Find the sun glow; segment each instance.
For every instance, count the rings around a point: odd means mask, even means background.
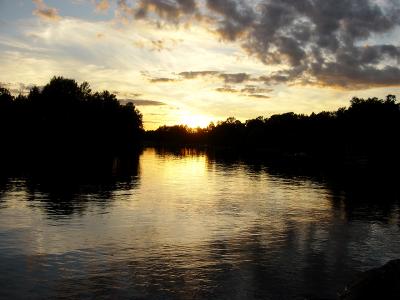
[[[211,121],[212,123],[212,118],[207,116],[201,115],[192,115],[188,114],[190,115],[185,115],[181,117],[180,122],[182,124],[192,128],[196,128],[199,127],[204,128],[208,126]]]

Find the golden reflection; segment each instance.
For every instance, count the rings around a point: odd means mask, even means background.
[[[316,278],[324,281],[309,286],[312,292],[317,286],[322,292],[333,285],[332,278],[341,278],[343,267],[352,267],[357,260],[371,264],[396,257],[399,244],[398,216],[398,205],[394,209],[386,224],[378,221],[371,226],[369,212],[367,223],[360,220],[348,226],[340,213],[344,205],[333,198],[332,193],[323,183],[275,173],[270,169],[227,158],[210,157],[205,152],[186,148],[171,150],[146,149],[140,157],[140,181],[128,189],[120,185],[99,184],[98,188],[111,189],[104,196],[92,195],[82,211],[49,220],[45,215],[54,213],[62,203],[50,194],[42,194],[40,199],[31,197],[35,191],[21,184],[21,191],[5,193],[5,205],[0,211],[0,253],[6,250],[12,259],[0,255],[0,263],[13,272],[2,277],[2,285],[22,286],[22,292],[15,290],[19,297],[7,297],[23,299],[25,283],[32,284],[32,278],[39,278],[47,297],[52,291],[52,286],[72,292],[71,298],[79,298],[83,294],[94,290],[108,296],[111,292],[138,291],[138,296],[159,295],[169,297],[165,290],[171,291],[172,298],[190,298],[197,290],[215,293],[198,298],[211,299],[223,294],[227,298],[249,298],[246,291],[266,293],[265,298],[280,298],[268,289],[263,289],[266,281],[277,287],[279,292],[288,285],[295,291],[306,282],[315,283]],[[14,260],[25,267],[30,278],[16,276]],[[113,290],[113,284],[124,288]],[[75,201],[82,201],[83,192]],[[332,290],[341,283],[339,279]],[[270,291],[274,297],[268,297]]]
[[[332,220],[332,208],[329,195],[325,194],[317,186],[305,181],[284,180],[270,175],[265,171],[255,172],[244,164],[238,163],[231,167],[209,159],[204,152],[187,148],[172,151],[148,149],[144,152],[142,158],[146,165],[141,174],[140,196],[133,194],[131,200],[125,202],[124,211],[129,211],[145,220],[146,228],[134,227],[135,237],[145,234],[148,238],[143,246],[148,246],[149,242],[154,244],[185,245],[192,247],[203,247],[204,241],[223,240],[231,240],[234,244],[239,239],[247,240],[255,235],[259,236],[259,244],[279,247],[287,232],[293,230],[298,237],[307,237],[309,225],[317,222],[322,226],[317,235],[324,236],[324,226]],[[124,218],[115,220],[119,224]]]

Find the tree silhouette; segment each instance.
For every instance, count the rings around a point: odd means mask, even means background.
[[[114,94],[107,91],[92,93],[89,84],[85,82],[79,85],[75,80],[61,77],[53,77],[50,82],[42,88],[33,86],[27,96],[21,95],[13,97],[9,91],[4,88],[0,89],[0,96],[1,136],[4,147],[12,152],[16,150],[28,152],[35,151],[50,154],[90,152],[111,152],[139,145],[143,133],[142,116],[132,103],[121,105]]]
[[[260,117],[248,120],[243,123],[230,116],[226,121],[208,125],[208,128],[195,130],[185,127],[174,126],[170,127],[164,126],[146,134],[146,139],[159,144],[179,143],[184,144],[190,142],[227,147],[250,151],[262,149],[267,152],[282,155],[305,155],[338,161],[358,160],[365,156],[371,163],[378,163],[386,159],[392,162],[397,159],[395,154],[400,148],[398,137],[398,133],[400,129],[400,107],[394,95],[388,95],[386,99],[370,98],[366,99],[353,97],[348,108],[340,108],[336,111],[315,113],[308,115],[296,114],[292,112],[274,115],[268,118]]]
[[[400,147],[398,137],[400,126],[400,106],[394,95],[388,95],[385,99],[373,98],[364,99],[355,97],[351,99],[349,108],[340,108],[336,111],[315,113],[309,115],[297,114],[291,112],[264,117],[259,117],[242,122],[232,117],[216,124],[212,123],[206,128],[192,129],[185,125],[163,126],[156,130],[144,132],[142,122],[142,116],[132,103],[122,105],[113,94],[107,91],[93,92],[87,82],[79,84],[74,80],[61,77],[54,77],[42,88],[34,86],[27,95],[19,95],[15,98],[6,88],[0,88],[0,136],[3,146],[1,151],[18,152],[30,152],[34,151],[46,154],[112,152],[137,146],[143,137],[152,144],[167,145],[204,145],[233,148],[247,151],[260,150],[279,155],[292,156],[309,156],[343,161],[365,159],[376,164],[398,160],[396,154]]]

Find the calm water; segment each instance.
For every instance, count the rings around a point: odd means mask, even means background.
[[[263,164],[234,159],[226,160],[200,152],[183,150],[174,153],[147,149],[141,155],[124,161],[115,159],[108,164],[91,170],[54,168],[25,172],[5,172],[0,181],[0,298],[39,299],[107,298],[120,299],[299,299],[306,297],[334,298],[339,290],[360,271],[382,265],[388,260],[400,257],[400,236],[398,196],[396,189],[392,191],[369,184],[359,189],[350,190],[330,180],[296,174]],[[371,198],[377,200],[385,205],[370,204]]]

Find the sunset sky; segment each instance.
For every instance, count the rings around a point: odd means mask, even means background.
[[[55,75],[89,82],[93,90],[108,90],[116,94],[120,101],[133,101],[143,114],[145,129],[153,129],[161,125],[186,124],[193,126],[205,126],[211,121],[223,120],[232,115],[241,120],[285,112],[308,113],[335,109],[347,105],[352,96],[369,97],[383,97],[388,94],[400,95],[400,0],[185,0],[0,0],[0,84],[15,93],[25,93],[33,85],[44,85]]]

